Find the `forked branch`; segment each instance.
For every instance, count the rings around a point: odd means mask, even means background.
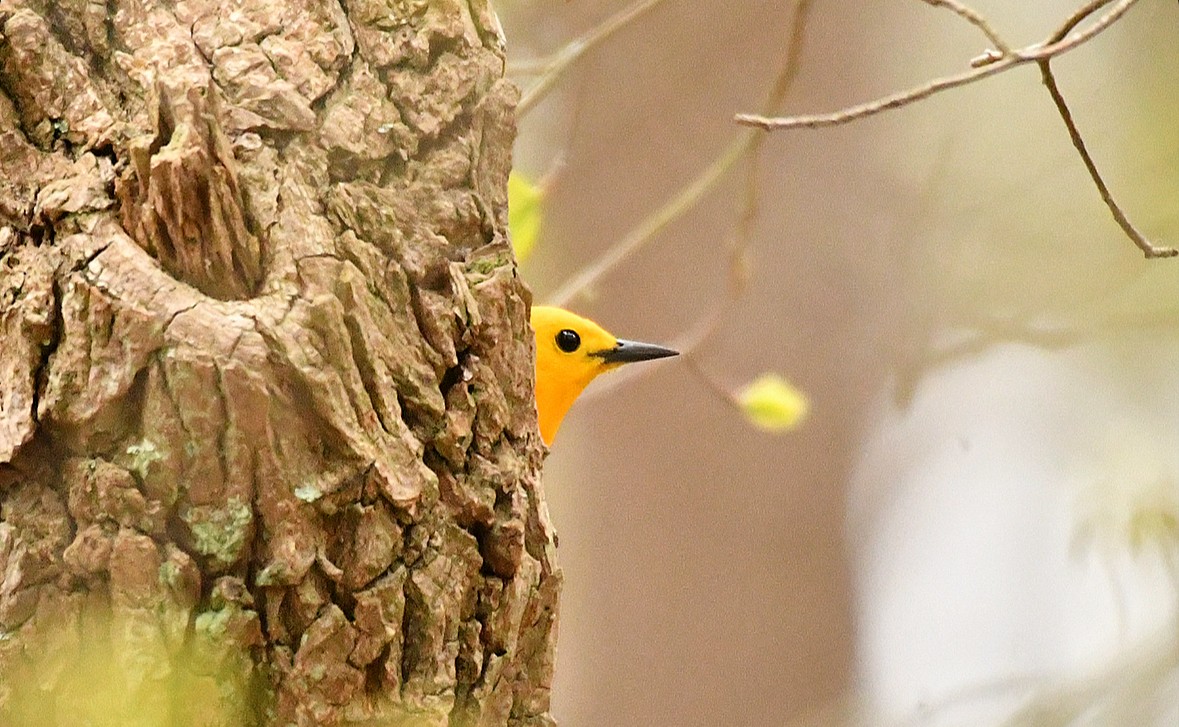
[[[969,70],[937,78],[915,87],[829,113],[787,116],[767,116],[752,114],[738,114],[734,119],[740,124],[770,131],[797,128],[814,128],[839,125],[911,104],[946,90],[967,85],[1022,65],[1034,63],[1040,68],[1043,81],[1066,126],[1072,142],[1102,198],[1123,231],[1148,259],[1179,256],[1178,249],[1153,244],[1135,227],[1113,197],[1088,151],[1050,68],[1051,60],[1089,41],[1121,18],[1138,0],[1091,0],[1072,14],[1044,41],[1014,50],[1005,42],[982,14],[958,0],[922,0],[931,6],[948,8],[980,30],[994,47],[971,60]],[[1073,32],[1079,25],[1103,8],[1110,5],[1110,9],[1086,28]]]
[[[734,119],[740,124],[770,130],[778,130],[804,127],[813,128],[838,125],[910,104],[946,90],[970,84],[1016,67],[1054,58],[1078,47],[1102,32],[1119,19],[1137,0],[1119,0],[1112,9],[1084,30],[1070,35],[1074,26],[1113,0],[1094,0],[1069,18],[1064,25],[1045,41],[1008,52],[993,49],[974,60],[970,70],[937,78],[915,87],[828,113],[786,116],[766,116],[755,114],[737,114]],[[955,2],[952,7],[965,7]],[[970,10],[973,17],[978,12]]]

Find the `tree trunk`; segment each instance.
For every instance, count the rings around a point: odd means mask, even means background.
[[[548,709],[560,575],[538,475],[543,452],[535,425],[527,290],[516,276],[506,233],[506,193],[517,91],[503,78],[503,40],[487,0],[0,0],[0,545],[0,725],[241,725],[513,725],[552,724]]]

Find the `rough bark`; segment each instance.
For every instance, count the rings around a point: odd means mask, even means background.
[[[0,655],[0,724],[72,725],[96,715],[115,724],[371,724],[458,725],[551,724],[548,708],[560,576],[538,477],[542,449],[535,425],[527,291],[516,276],[506,236],[506,193],[516,92],[503,78],[502,37],[486,0],[0,0]]]

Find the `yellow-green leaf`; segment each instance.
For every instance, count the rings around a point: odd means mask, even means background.
[[[509,226],[513,247],[518,261],[523,262],[530,256],[538,239],[542,220],[542,203],[544,196],[544,190],[520,173],[512,170],[508,183],[509,211]]]
[[[791,385],[780,376],[768,373],[762,375],[746,386],[738,393],[737,400],[742,410],[751,423],[764,430],[772,432],[784,432],[796,428],[806,416],[809,408],[808,400],[803,393]]]

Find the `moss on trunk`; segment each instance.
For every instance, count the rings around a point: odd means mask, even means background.
[[[0,484],[0,723],[70,726],[86,715],[126,725],[552,724],[548,711],[560,576],[538,475],[543,450],[535,426],[527,290],[516,275],[506,236],[506,193],[517,91],[503,78],[502,37],[486,2],[373,0],[0,1]]]

